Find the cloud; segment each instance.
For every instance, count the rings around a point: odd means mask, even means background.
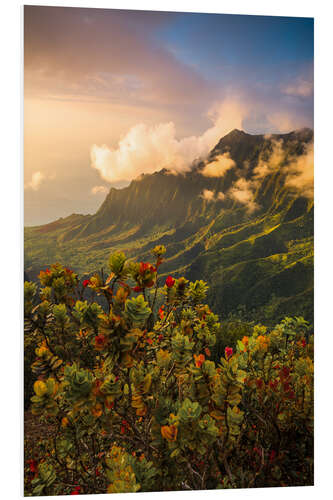
[[[202,175],[209,177],[223,177],[225,173],[235,165],[235,162],[230,158],[230,154],[228,152],[218,156],[211,162],[207,163],[202,171],[201,170]]]
[[[281,168],[282,164],[286,159],[286,154],[283,148],[283,142],[278,140],[271,139],[272,149],[271,153],[267,156],[260,155],[259,160],[257,165],[253,171],[255,179],[259,180],[265,177],[276,170],[277,168]],[[269,136],[266,136],[266,139],[269,139]]]
[[[33,174],[30,182],[25,185],[25,189],[29,189],[29,188],[35,191],[37,191],[39,188],[41,184],[45,179],[45,175],[43,174],[39,171],[38,171],[34,173]]]
[[[214,191],[206,189],[205,188],[200,196],[201,197],[205,200],[209,202],[212,201],[214,201]]]
[[[160,42],[156,43],[156,36],[164,25],[168,25],[178,14],[164,12],[130,11],[60,7],[26,6],[24,18],[25,74],[25,95],[83,100],[92,98],[96,101],[111,101],[115,103],[125,99],[127,103],[143,103],[151,105],[163,102],[169,105],[193,106],[199,95],[211,95],[213,85],[193,66],[183,62]]]
[[[309,198],[313,198],[314,172],[314,155],[313,142],[306,146],[303,154],[298,156],[292,156],[283,149],[283,141],[272,140],[272,150],[270,155],[266,158],[260,157],[257,165],[253,171],[254,175],[253,183],[257,186],[257,182],[278,169],[286,175],[285,185],[291,189],[298,190],[300,194]]]
[[[223,192],[219,192],[215,195],[214,191],[208,189],[204,189],[202,193],[200,195],[201,198],[209,202],[223,201],[225,199],[225,195]]]
[[[251,213],[258,209],[258,205],[255,203],[254,198],[255,197],[254,190],[256,186],[256,183],[252,181],[249,181],[243,178],[239,178],[234,184],[232,188],[230,188],[228,192],[228,196],[233,199],[237,202],[246,205],[247,211]]]
[[[276,111],[272,110],[272,111],[267,113],[267,120],[269,124],[271,129],[276,133],[287,133],[300,128],[303,127],[306,122],[303,117],[289,111],[284,110],[280,111]]]
[[[286,185],[291,188],[297,190],[304,196],[309,198],[313,198],[314,192],[314,155],[313,142],[307,148],[304,154],[294,159],[288,167],[288,174],[286,180]]]
[[[99,194],[103,194],[108,193],[109,189],[107,187],[103,186],[95,186],[91,189],[91,193],[94,195]]]
[[[117,148],[113,149],[104,144],[100,146],[94,144],[91,149],[91,166],[98,171],[103,179],[111,183],[125,180],[129,181],[142,174],[151,173],[165,168],[175,173],[183,173],[190,170],[194,160],[205,158],[220,139],[234,128],[242,128],[243,119],[246,113],[246,107],[238,100],[230,98],[217,105],[210,111],[209,116],[213,124],[201,136],[191,136],[180,139],[176,137],[176,128],[173,122],[163,123],[153,126],[148,126],[142,123],[134,126],[129,131],[119,142]],[[223,168],[230,167],[232,159],[225,157],[219,168],[221,173],[223,164]],[[215,167],[208,168],[208,172],[212,172]]]
[[[287,85],[281,89],[286,95],[301,97],[309,97],[312,95],[313,91],[313,81],[302,79],[298,79],[297,81]]]

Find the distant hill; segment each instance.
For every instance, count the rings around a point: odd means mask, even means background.
[[[240,305],[245,307],[248,314],[260,314],[268,323],[286,315],[304,315],[309,321],[313,320],[313,199],[286,183],[288,160],[300,158],[313,141],[313,132],[308,128],[286,134],[269,136],[248,134],[239,130],[234,130],[220,140],[205,161],[197,161],[189,173],[176,175],[164,170],[135,179],[127,188],[111,190],[95,215],[73,215],[46,225],[25,229],[25,270],[30,277],[35,277],[40,269],[58,260],[80,272],[91,272],[106,266],[108,253],[121,249],[130,257],[148,261],[151,248],[160,242],[167,246],[166,260],[162,268],[164,275],[185,276],[190,279],[205,279],[210,286],[208,299],[214,310],[224,316],[236,311]],[[203,174],[207,164],[219,160],[223,155],[235,162],[222,176],[209,177]],[[254,209],[231,194],[240,179],[245,190],[250,185]],[[256,170],[260,162],[268,165],[268,173],[259,178]],[[273,168],[275,146],[279,147],[280,163]]]

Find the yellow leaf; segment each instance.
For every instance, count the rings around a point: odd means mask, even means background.
[[[147,374],[144,379],[143,392],[146,393],[149,391],[151,385],[152,379],[151,374]]]
[[[34,384],[34,390],[37,396],[41,397],[42,396],[47,393],[47,388],[46,384],[42,381],[41,380],[37,380]]]

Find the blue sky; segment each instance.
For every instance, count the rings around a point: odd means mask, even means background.
[[[303,18],[256,16],[212,14],[189,14],[185,13],[177,16],[167,25],[160,29],[157,38],[163,43],[170,44],[183,60],[187,63],[195,65],[213,76],[220,77],[223,73],[224,64],[230,70],[238,70],[243,67],[254,72],[278,69],[290,70],[290,64],[295,64],[299,69],[303,65],[311,64],[313,60],[313,19]]]
[[[138,175],[178,163],[179,168],[185,168],[195,155],[203,157],[219,138],[233,128],[240,128],[250,133],[283,133],[299,128],[313,125],[313,20],[300,18],[181,13],[52,7],[25,6],[24,18],[25,159],[25,223],[45,222],[74,212],[91,213],[98,208],[110,186],[122,186]]]

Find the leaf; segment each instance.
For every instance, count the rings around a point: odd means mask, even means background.
[[[105,284],[108,285],[112,279],[112,277],[113,279],[115,275],[112,271],[106,279]]]

